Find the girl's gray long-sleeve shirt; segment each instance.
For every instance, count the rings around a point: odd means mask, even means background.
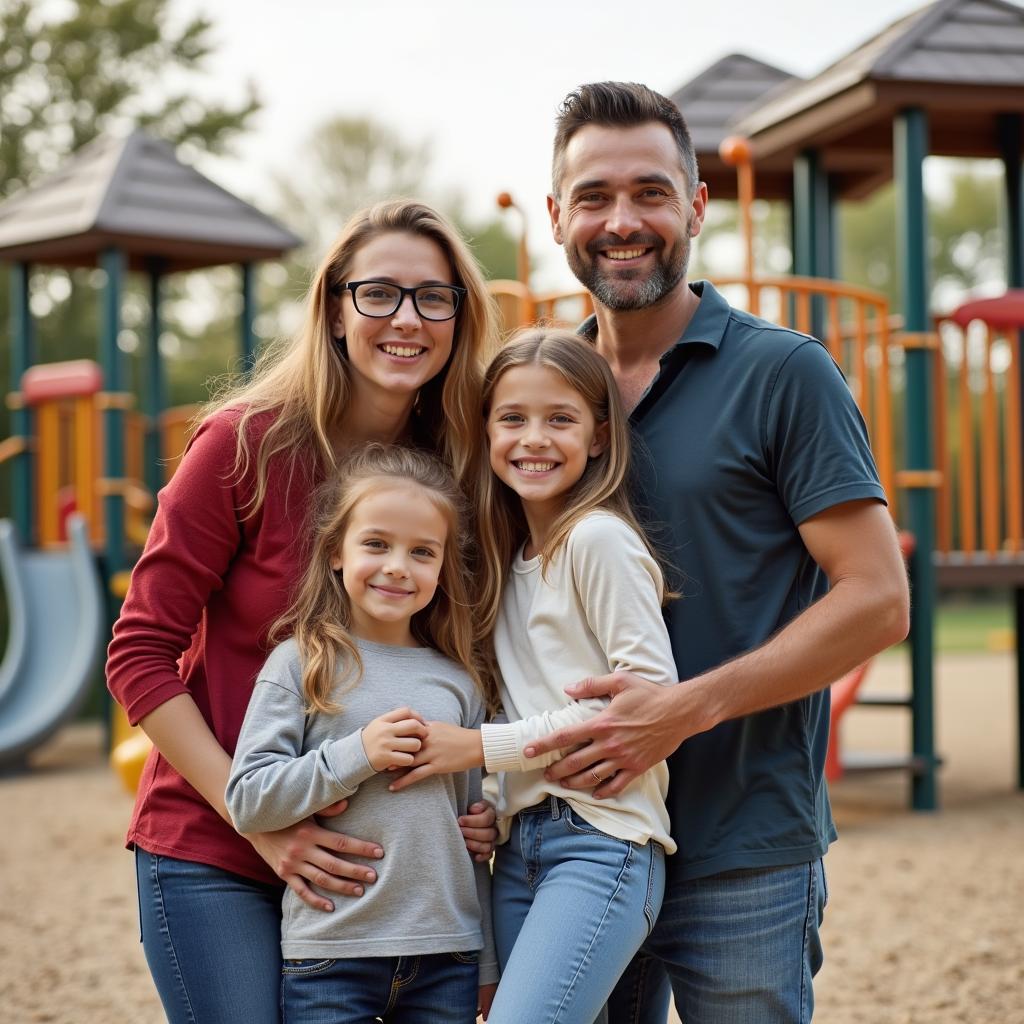
[[[477,729],[485,716],[481,695],[464,669],[433,649],[393,647],[357,640],[364,671],[356,686],[341,678],[331,698],[344,706],[340,714],[306,713],[301,684],[301,665],[296,644],[290,639],[274,650],[258,676],[235,752],[225,800],[236,827],[243,833],[273,831],[296,823],[339,799],[351,798],[343,815],[321,820],[326,828],[379,843],[386,853],[381,861],[368,861],[379,877],[358,899],[324,894],[336,904],[333,913],[313,910],[287,889],[283,898],[282,953],[292,959],[411,955],[480,950],[480,984],[498,981],[491,927],[489,865],[472,861],[456,819],[481,795],[480,771],[433,776],[400,793],[389,792],[390,775],[373,770],[362,747],[361,729],[373,719],[397,707],[408,706],[425,718]]]

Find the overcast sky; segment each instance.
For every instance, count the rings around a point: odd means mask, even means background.
[[[545,208],[553,119],[561,97],[581,82],[605,79],[641,81],[668,95],[722,56],[740,51],[806,77],[814,74],[901,16],[921,6],[918,0],[715,0],[517,0],[516,4],[465,0],[174,0],[173,12],[178,19],[202,11],[216,22],[217,53],[203,85],[210,95],[239,99],[251,79],[265,106],[234,158],[203,162],[203,169],[220,183],[259,204],[268,202],[270,171],[286,172],[314,125],[335,114],[368,115],[389,124],[411,140],[428,140],[432,149],[430,184],[439,191],[457,187],[465,194],[472,214],[489,214],[499,191],[509,190],[530,216],[530,245],[544,285],[572,282],[547,229]]]

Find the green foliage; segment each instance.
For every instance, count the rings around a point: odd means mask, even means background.
[[[65,157],[107,130],[138,126],[177,145],[185,144],[211,152],[223,152],[237,133],[245,128],[260,105],[252,88],[243,103],[233,106],[194,98],[194,81],[212,51],[212,21],[198,16],[176,31],[167,27],[169,0],[69,0],[58,9],[61,17],[46,17],[46,8],[30,0],[0,0],[0,196],[7,196],[58,167]]]
[[[61,166],[67,157],[102,133],[141,127],[177,146],[217,153],[226,151],[235,137],[247,128],[260,105],[251,87],[245,100],[233,105],[196,97],[196,84],[213,50],[211,20],[197,16],[179,28],[169,28],[169,0],[69,0],[59,5],[42,5],[29,0],[0,0],[0,199],[11,195]],[[37,359],[42,362],[96,355],[99,311],[93,270],[49,271],[40,269],[32,274],[31,288]],[[5,384],[9,378],[9,285],[7,268],[0,264],[0,373]],[[142,283],[131,280],[126,285],[126,309],[139,311],[134,324],[146,314]],[[7,409],[0,409],[0,437],[8,433]],[[128,359],[130,379],[137,376],[137,359]],[[7,488],[8,473],[1,473],[0,489]],[[9,505],[5,495],[0,493],[0,512]],[[125,326],[134,326],[129,314]]]
[[[940,311],[948,310],[980,285],[1005,284],[1004,233],[1000,225],[1002,180],[987,167],[976,162],[947,160],[948,178],[941,194],[928,197],[928,249],[932,307]],[[901,309],[900,271],[897,252],[897,198],[891,182],[864,201],[841,203],[839,216],[840,272],[842,279],[886,294],[894,311]]]
[[[316,266],[352,213],[374,202],[396,196],[418,196],[447,213],[465,235],[488,278],[516,277],[516,241],[498,216],[480,222],[466,215],[463,197],[458,193],[438,197],[432,194],[428,181],[430,150],[428,144],[409,142],[388,126],[364,117],[334,116],[317,125],[291,164],[289,173],[274,176],[278,194],[275,207],[278,217],[304,237],[306,244],[285,262],[283,275],[271,269],[262,275],[260,333],[264,338],[287,336],[297,323],[304,293]]]

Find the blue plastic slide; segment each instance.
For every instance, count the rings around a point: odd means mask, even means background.
[[[89,543],[85,521],[79,516],[71,516],[67,524],[69,543],[67,549],[48,551],[26,551],[20,548],[12,522],[0,519],[0,569],[6,593],[10,624],[8,644],[0,669],[0,766],[22,763],[27,754],[75,716],[86,697],[101,650],[106,629],[103,586]]]

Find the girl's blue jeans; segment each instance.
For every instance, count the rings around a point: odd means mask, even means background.
[[[553,797],[518,814],[508,843],[496,850],[492,891],[496,945],[503,976],[487,1024],[592,1024],[603,1017],[603,1007],[616,982],[652,928],[661,906],[665,881],[664,849],[654,841],[641,845],[612,837],[590,825],[563,801]]]
[[[147,961],[170,1024],[280,1024],[281,955],[280,950],[281,890],[209,865],[152,854],[136,848],[136,864],[142,941]]]
[[[479,955],[477,951],[412,956],[284,961],[281,996],[283,1024],[371,1024],[379,1020],[387,1024],[475,1024],[478,1001]]]

